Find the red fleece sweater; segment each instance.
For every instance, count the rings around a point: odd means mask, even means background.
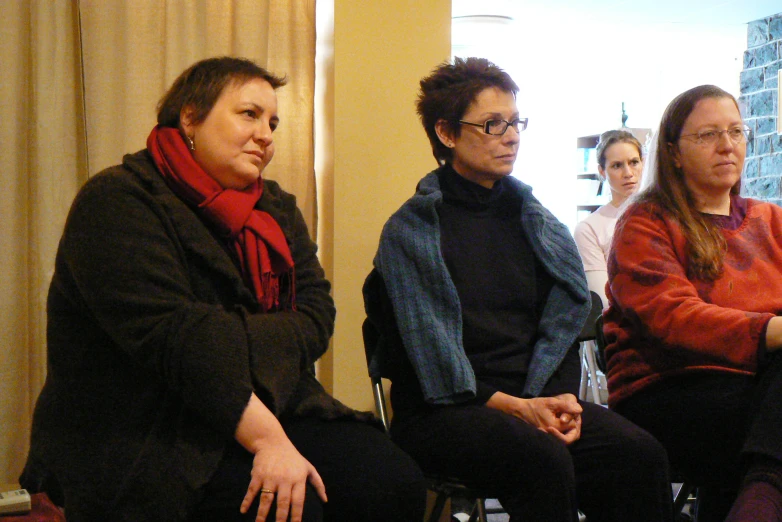
[[[747,199],[747,214],[737,230],[722,229],[728,248],[721,275],[710,283],[694,279],[688,273],[689,262],[685,239],[677,222],[653,204],[642,204],[631,207],[619,218],[608,263],[609,282],[607,288],[609,307],[604,315],[609,403],[611,407],[653,383],[680,374],[709,371],[754,374],[765,347],[765,332],[769,320],[782,311],[782,207]]]

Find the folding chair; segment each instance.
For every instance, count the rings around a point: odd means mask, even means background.
[[[599,367],[596,360],[596,352],[595,343],[597,333],[596,330],[596,321],[601,316],[603,306],[601,297],[595,291],[590,291],[591,303],[591,309],[588,317],[577,340],[580,344],[581,369],[582,368],[579,392],[579,399],[583,400],[587,400],[588,395],[587,391],[588,387],[591,392],[591,402],[600,405],[604,405],[601,396],[600,376],[598,373]]]
[[[697,521],[697,517],[693,517],[682,512],[688,503],[692,504],[695,502],[697,494],[697,486],[676,470],[671,470],[671,478],[672,482],[682,485],[674,492],[673,503],[673,507],[675,520],[682,522],[690,520]],[[596,356],[595,361],[599,369],[604,373],[606,372],[606,360],[605,355],[606,341],[603,330],[603,319],[602,314],[595,319],[595,334]]]
[[[499,508],[486,509],[485,498],[494,498],[486,491],[468,486],[461,479],[428,473],[424,470],[428,489],[435,494],[435,502],[427,520],[431,522],[437,522],[440,518],[445,507],[446,501],[451,498],[465,499],[472,507],[469,522],[487,522],[487,513],[505,513]],[[372,323],[365,319],[362,328],[366,358],[373,390],[376,412],[383,424],[387,433],[389,432],[390,422],[381,375],[373,370],[370,362],[379,338],[379,334]]]

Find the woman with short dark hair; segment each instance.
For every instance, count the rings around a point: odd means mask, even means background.
[[[75,198],[60,243],[48,300],[48,376],[35,408],[30,453],[21,484],[32,491],[44,490],[62,501],[70,521],[335,521],[361,520],[405,522],[422,518],[426,497],[423,476],[413,461],[390,442],[371,414],[354,411],[328,395],[316,379],[313,364],[327,349],[336,316],[329,286],[295,198],[262,176],[275,151],[273,134],[279,123],[276,89],[286,82],[247,59],[226,57],[201,60],[182,73],[159,103],[158,124],[150,133],[146,149],[125,156],[122,163],[92,177]]]
[[[392,438],[428,472],[457,477],[498,497],[513,521],[576,522],[578,508],[592,521],[668,521],[673,517],[666,456],[661,446],[647,433],[608,409],[576,400],[580,376],[577,337],[590,310],[589,292],[576,247],[568,229],[534,198],[530,187],[510,176],[527,119],[520,116],[516,103],[517,86],[508,74],[484,58],[458,59],[440,66],[421,82],[418,110],[439,166],[420,181],[416,193],[385,224],[372,271],[364,286],[369,325],[377,329],[381,342],[373,362],[391,377]]]

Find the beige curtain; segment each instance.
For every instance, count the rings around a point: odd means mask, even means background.
[[[33,406],[46,375],[45,302],[57,244],[70,203],[83,182],[103,168],[119,163],[123,154],[142,149],[155,120],[155,104],[181,70],[200,59],[218,55],[244,56],[288,78],[290,83],[278,92],[281,125],[275,135],[277,152],[265,175],[296,195],[314,238],[316,217],[312,135],[315,37],[315,0],[0,0],[0,61],[2,65],[0,111],[0,173],[3,177],[3,189],[0,193],[0,288],[2,292],[0,322],[0,484],[15,484],[26,457]]]

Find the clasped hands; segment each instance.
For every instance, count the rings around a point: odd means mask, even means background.
[[[498,392],[487,401],[487,406],[499,409],[522,420],[555,437],[567,444],[571,444],[580,438],[582,421],[581,416],[583,409],[574,395],[569,393],[550,397],[541,397],[529,399],[524,399]]]

